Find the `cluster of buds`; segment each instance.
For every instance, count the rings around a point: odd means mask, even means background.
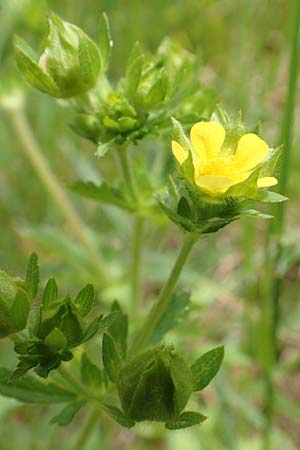
[[[91,318],[87,318],[93,307],[95,294],[93,286],[89,284],[84,287],[73,300],[70,296],[60,297],[57,285],[54,279],[50,278],[42,294],[38,293],[39,275],[38,259],[35,253],[30,256],[25,280],[17,279],[11,277],[3,271],[0,272],[0,339],[14,335],[14,348],[19,358],[19,364],[11,377],[18,378],[22,376],[33,367],[39,376],[46,378],[50,371],[58,367],[62,361],[68,361],[73,358],[72,349],[90,340],[99,330],[104,320],[101,314]]]
[[[196,69],[196,62],[192,56],[180,46],[169,39],[164,40],[154,55],[144,53],[138,43],[133,47],[128,61],[125,75],[115,86],[108,80],[107,72],[112,43],[108,21],[105,15],[102,15],[99,47],[80,29],[51,13],[48,20],[49,28],[41,53],[38,57],[25,41],[17,36],[15,40],[15,45],[17,64],[23,76],[34,88],[57,98],[70,99],[70,104],[75,110],[72,127],[77,133],[98,145],[98,155],[102,156],[109,145],[122,143],[128,141],[135,143],[146,135],[164,132],[170,128],[169,116],[174,115],[187,124],[211,112],[215,102],[213,96],[208,94],[208,90],[191,81]]]

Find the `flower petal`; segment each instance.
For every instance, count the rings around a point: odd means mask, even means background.
[[[257,182],[257,185],[259,188],[270,187],[278,184],[278,180],[274,177],[261,177],[263,178],[259,178]]]
[[[219,154],[222,146],[225,139],[225,130],[221,124],[217,122],[206,122],[202,121],[195,124],[192,128],[190,134],[191,141],[194,148],[196,152],[201,159],[205,161],[212,158]]]
[[[237,183],[234,179],[228,177],[211,175],[196,175],[195,178],[195,182],[200,188],[204,188],[213,193],[224,193],[233,185]]]
[[[179,163],[179,164],[183,164],[183,162],[187,159],[188,155],[188,153],[178,142],[174,141],[172,141],[172,152],[175,157]]]
[[[240,138],[238,142],[237,147],[235,154],[235,161],[239,166],[240,170],[245,171],[250,170],[254,168],[265,159],[269,152],[269,148],[266,142],[259,138],[256,134],[249,133],[244,135]]]

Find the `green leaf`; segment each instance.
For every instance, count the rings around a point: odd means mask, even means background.
[[[34,300],[36,296],[38,291],[39,279],[39,273],[38,258],[37,253],[33,252],[30,257],[28,262],[26,276],[26,282],[29,295],[31,300]]]
[[[55,302],[58,298],[58,289],[57,284],[54,278],[50,278],[47,283],[44,291],[42,299],[42,303],[45,309],[51,308],[51,304]]]
[[[116,206],[123,209],[130,211],[134,209],[132,205],[127,201],[123,193],[119,190],[108,185],[109,184],[103,183],[99,186],[98,186],[91,182],[86,183],[78,181],[70,186],[70,189],[77,194],[104,203]]]
[[[11,307],[11,323],[13,328],[17,331],[21,331],[26,327],[27,319],[29,314],[30,308],[30,303],[28,297],[24,291],[20,289],[17,292],[13,303]]]
[[[101,371],[99,370],[97,366],[92,363],[86,355],[87,354],[83,354],[81,358],[81,379],[82,383],[90,388],[95,388],[99,389],[101,385],[102,381]]]
[[[175,388],[173,399],[175,413],[178,414],[184,409],[190,397],[193,390],[193,386],[194,382],[192,374],[184,359],[179,355],[174,353],[170,355],[171,359],[170,370],[171,377]]]
[[[166,428],[170,430],[174,430],[186,428],[196,425],[200,424],[207,419],[207,417],[199,413],[190,411],[186,411],[181,414],[178,418],[171,422],[167,422],[165,426],[166,426]]]
[[[154,345],[158,343],[168,331],[175,328],[178,324],[187,314],[189,310],[190,302],[190,294],[187,292],[180,292],[173,294],[164,312],[156,326],[148,342],[149,345]]]
[[[224,356],[224,345],[211,350],[204,354],[192,364],[191,369],[192,373],[195,379],[194,391],[199,391],[205,388],[215,376],[219,370],[221,366]]]
[[[89,284],[87,284],[78,294],[75,300],[74,299],[74,303],[76,306],[78,311],[82,317],[85,317],[91,310],[94,304],[95,294],[93,285]]]
[[[53,417],[50,422],[52,424],[56,424],[59,426],[65,426],[71,423],[75,416],[82,407],[86,404],[86,400],[81,400],[74,402],[67,405],[60,411],[60,413]]]
[[[100,53],[102,61],[102,64],[104,71],[107,67],[109,62],[111,51],[112,45],[113,47],[113,42],[111,37],[109,21],[107,15],[103,12],[100,19],[99,30],[99,41]]]
[[[276,192],[270,191],[259,191],[256,198],[259,201],[266,203],[277,203],[286,201],[288,198]]]
[[[63,332],[57,328],[54,328],[46,337],[44,342],[47,347],[49,348],[52,353],[55,353],[67,347],[67,340]]]
[[[11,380],[11,372],[5,368],[0,368],[0,394],[5,395],[3,396],[14,398],[25,403],[36,403],[49,404],[67,402],[74,400],[76,398],[74,393],[50,383],[42,383],[30,376],[26,375],[22,379],[16,380]]]
[[[126,418],[120,409],[112,405],[106,404],[104,404],[104,408],[107,414],[112,418],[120,425],[124,427],[129,429],[133,427],[135,424],[133,420]]]
[[[114,342],[112,338],[109,334],[104,334],[103,337],[102,350],[102,354],[103,364],[106,371],[108,375],[112,382],[117,381],[118,376],[121,365],[121,359],[119,354],[116,349]]]
[[[123,313],[119,304],[116,300],[112,306],[112,313],[115,313],[114,319],[111,323],[107,328],[108,333],[112,336],[113,339],[118,351],[123,358],[126,354],[127,344],[128,322],[128,316]]]

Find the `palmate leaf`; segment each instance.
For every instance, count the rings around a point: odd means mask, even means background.
[[[52,424],[56,424],[59,426],[65,426],[71,423],[75,416],[81,408],[85,405],[86,401],[84,400],[81,400],[74,402],[67,405],[55,416],[51,419],[50,423]]]
[[[134,210],[134,206],[127,200],[122,191],[111,186],[105,183],[103,183],[99,186],[91,182],[84,182],[78,181],[70,186],[70,189],[77,194],[82,196],[88,198],[107,204],[113,205],[126,210],[130,211]]]
[[[30,376],[26,375],[22,378],[17,380],[11,380],[11,371],[5,368],[0,368],[0,394],[7,397],[14,398],[22,402],[27,403],[56,404],[55,403],[69,402],[76,399],[76,395],[74,393],[50,383],[42,383]]]

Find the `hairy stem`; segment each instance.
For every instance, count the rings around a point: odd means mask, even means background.
[[[274,369],[277,360],[278,340],[278,329],[280,318],[280,300],[283,284],[283,278],[276,275],[276,268],[281,258],[282,252],[282,238],[284,234],[285,226],[286,206],[285,202],[276,205],[274,226],[270,228],[269,232],[266,239],[265,254],[265,276],[261,282],[264,286],[261,328],[264,334],[261,340],[264,344],[265,350],[263,356],[266,361],[263,370],[264,374],[265,390],[264,408],[265,422],[262,438],[262,450],[271,450],[272,446],[272,430],[274,418],[275,406],[275,391],[273,379]],[[294,4],[291,11],[292,15],[292,19],[290,45],[290,55],[289,76],[280,140],[284,147],[279,176],[280,183],[279,188],[281,194],[286,195],[287,193],[289,169],[291,154],[293,127],[299,58],[300,16],[300,0],[294,0]],[[275,257],[272,262],[272,252],[273,236],[275,236]]]
[[[92,410],[87,420],[79,434],[78,438],[73,450],[83,450],[85,449],[93,431],[95,426],[96,425],[99,418],[99,412],[97,409],[93,409],[95,410]]]
[[[128,155],[128,150],[127,146],[118,146],[116,152],[118,158],[120,169],[121,170],[124,181],[127,187],[132,200],[136,203],[138,202],[138,194],[136,184],[132,173],[131,166]]]
[[[182,246],[174,265],[169,277],[162,289],[156,304],[153,308],[140,333],[133,345],[131,351],[134,353],[140,351],[147,342],[160,319],[164,313],[174,289],[188,257],[194,245],[198,239],[198,235],[190,233],[186,235]]]
[[[89,239],[89,234],[85,224],[81,220],[79,216],[49,165],[37,143],[31,129],[23,110],[19,108],[9,108],[11,122],[17,135],[21,142],[21,148],[30,161],[45,186],[59,208],[62,215],[67,223],[69,228],[81,243],[88,254],[103,283],[107,283],[108,277],[104,262],[94,247],[93,243]]]
[[[141,262],[142,250],[143,238],[144,222],[144,218],[136,217],[135,219],[133,237],[132,249],[131,260],[131,299],[132,315],[133,317],[138,314],[140,308],[141,296]]]

